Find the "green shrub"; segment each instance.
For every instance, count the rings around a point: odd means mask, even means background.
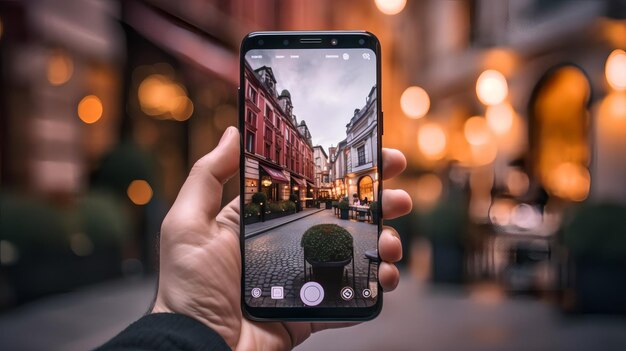
[[[292,193],[289,197],[289,201],[291,201],[295,203],[297,203],[299,200],[297,195],[293,194]]]
[[[286,200],[288,201],[283,201],[281,204],[282,208],[287,212],[294,212],[296,209],[296,204],[292,201]]]
[[[563,241],[574,256],[581,257],[590,257],[608,261],[626,261],[626,222],[624,219],[626,216],[626,207],[616,204],[610,204],[583,204],[576,208],[568,214],[568,218],[563,225]]]
[[[281,204],[277,202],[272,202],[270,203],[269,204],[269,211],[272,213],[281,213],[283,212],[283,208]]]
[[[260,206],[254,203],[250,203],[244,206],[244,218],[253,217],[260,215]]]
[[[344,199],[338,203],[338,208],[342,210],[346,210],[349,209],[349,203],[348,201]]]
[[[320,224],[311,227],[304,232],[300,244],[306,253],[306,258],[318,262],[329,262],[344,261],[352,256],[353,248],[353,237],[347,230],[335,224]]]
[[[372,201],[369,205],[370,211],[373,213],[377,213],[378,211],[378,202],[376,201]]]
[[[267,203],[267,197],[265,193],[261,192],[257,192],[252,195],[252,202],[256,204],[262,204]]]

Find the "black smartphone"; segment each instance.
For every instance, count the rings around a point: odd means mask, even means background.
[[[242,311],[252,320],[367,320],[375,317],[382,307],[382,293],[378,280],[378,239],[381,229],[382,162],[381,155],[382,120],[381,101],[380,44],[373,34],[363,31],[297,31],[291,32],[254,32],[242,40],[240,56],[239,127],[241,135],[240,170],[242,287],[241,296]]]

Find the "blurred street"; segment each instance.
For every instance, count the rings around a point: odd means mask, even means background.
[[[583,318],[563,316],[542,302],[523,297],[508,299],[499,298],[496,287],[469,294],[453,288],[435,288],[428,284],[419,282],[405,273],[397,290],[385,295],[383,312],[377,319],[348,329],[330,330],[315,334],[295,350],[395,350],[503,350],[590,350],[621,351],[626,340],[626,318],[595,316]],[[75,293],[51,297],[14,310],[0,317],[0,344],[8,350],[87,350],[104,342],[145,313],[154,291],[154,279],[135,281],[117,281],[94,286]]]

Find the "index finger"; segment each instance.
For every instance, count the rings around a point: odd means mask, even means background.
[[[403,172],[407,166],[407,162],[405,157],[403,153],[397,149],[383,148],[382,150],[383,170],[382,175],[384,180],[389,179],[397,176]]]

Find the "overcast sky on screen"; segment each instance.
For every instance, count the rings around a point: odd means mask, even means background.
[[[247,53],[246,58],[253,70],[265,65],[271,67],[277,81],[277,90],[279,94],[284,88],[290,92],[293,105],[293,111],[299,123],[304,119],[311,133],[313,145],[322,145],[326,150],[346,138],[346,127],[356,108],[362,108],[365,104],[367,95],[376,82],[376,62],[373,51],[366,49],[308,49],[304,50],[252,50]],[[337,55],[339,58],[326,58],[326,55]],[[350,56],[348,60],[343,59],[344,52]],[[370,60],[363,57],[364,52],[369,54]],[[291,55],[298,55],[298,58],[291,58]],[[285,58],[276,58],[281,54]],[[251,58],[254,54],[258,58]]]

